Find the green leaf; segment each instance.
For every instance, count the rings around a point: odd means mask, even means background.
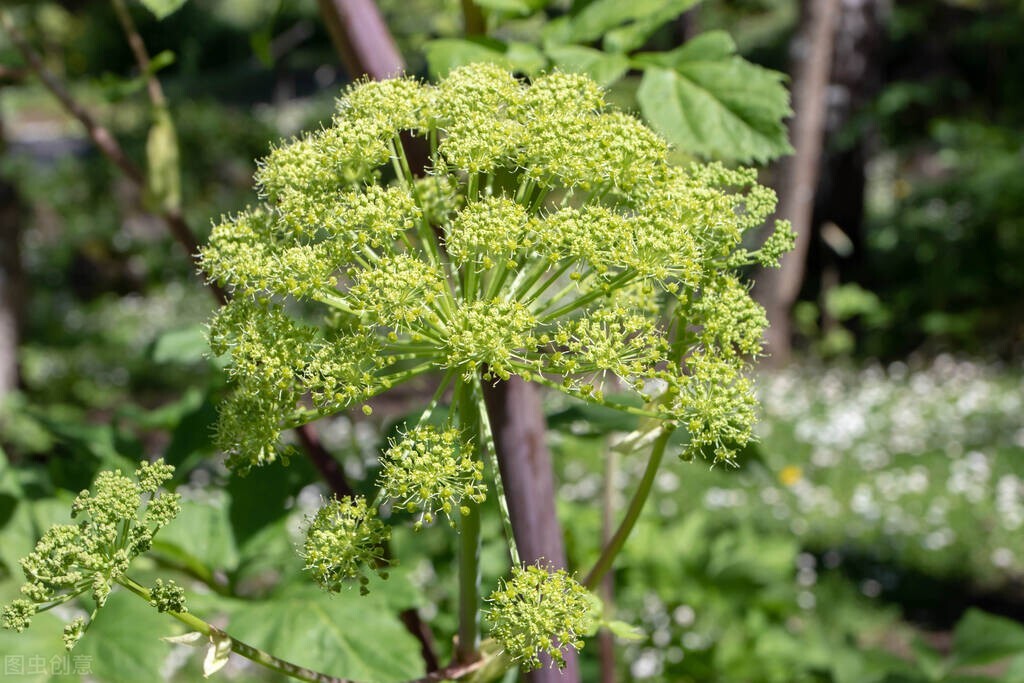
[[[683,150],[698,155],[742,162],[763,162],[791,152],[783,119],[792,114],[783,74],[754,65],[735,55],[733,42],[725,34],[713,33],[701,37],[677,50],[659,55],[646,54],[636,56],[635,63],[646,68],[637,96],[644,117],[669,140]]]
[[[22,573],[19,560],[32,552],[39,538],[54,524],[67,524],[71,521],[70,516],[71,499],[46,498],[38,500],[19,500],[1,529],[4,543],[0,543],[0,561],[11,575],[20,578]]]
[[[175,63],[176,59],[175,53],[170,50],[163,50],[151,58],[146,70],[145,75],[150,76],[154,75],[163,69]]]
[[[229,506],[226,494],[209,501],[187,501],[178,516],[158,535],[153,548],[202,573],[202,567],[208,570],[221,569],[230,571],[237,567],[239,559],[234,533],[229,518]]]
[[[918,635],[911,641],[911,649],[915,656],[914,663],[916,669],[929,681],[943,680],[948,671],[947,663],[944,658],[925,642],[923,638]]]
[[[603,624],[618,639],[635,642],[644,640],[646,636],[642,629],[626,622],[617,620],[613,620]]]
[[[150,352],[153,361],[160,364],[168,363],[189,364],[201,361],[209,354],[209,347],[204,326],[198,324],[181,328],[171,329],[161,334],[154,340]]]
[[[577,45],[551,45],[545,50],[555,66],[563,70],[587,74],[603,87],[607,87],[620,79],[626,72],[630,65],[629,58],[623,54],[617,53],[608,53],[588,47]]]
[[[305,587],[273,599],[243,606],[233,610],[227,631],[233,636],[291,662],[341,677],[382,683],[412,679],[423,675],[423,665],[418,642],[408,633],[392,610],[373,593],[366,597],[359,596],[357,589],[334,597],[315,589]]]
[[[144,429],[162,429],[173,430],[190,414],[197,410],[203,403],[205,396],[201,390],[195,387],[191,387],[180,397],[158,407],[148,410],[137,404],[128,403],[118,410],[118,416],[128,419]]]
[[[1003,676],[1003,683],[1024,683],[1024,653],[1014,658],[1009,665]]]
[[[513,41],[508,43],[489,38],[480,38],[472,40],[452,39],[442,39],[430,41],[424,46],[430,74],[434,79],[442,78],[455,68],[477,62],[491,62],[512,70],[530,74],[536,73],[546,67],[547,61],[537,48],[527,43]]]
[[[702,0],[676,0],[664,3],[662,8],[649,14],[637,16],[636,20],[620,28],[609,30],[603,38],[603,49],[614,52],[628,52],[641,48],[656,31],[670,21],[675,20],[684,12],[700,2]]]
[[[122,590],[114,592],[97,615],[73,653],[91,658],[92,674],[96,679],[109,683],[133,683],[162,680],[161,669],[170,649],[160,638],[180,632],[181,628],[171,618],[160,614],[139,597]]]
[[[141,3],[155,15],[157,19],[161,20],[172,14],[182,7],[187,0],[140,0]]]
[[[181,185],[179,151],[176,131],[172,117],[166,106],[154,107],[153,119],[146,142],[147,167],[147,201],[152,208],[162,211],[178,211],[181,205]]]
[[[70,653],[65,651],[62,636],[64,622],[52,613],[41,613],[33,617],[32,627],[21,633],[0,628],[0,652],[3,656],[3,675],[0,680],[22,683],[46,683],[50,682],[71,683],[82,680],[80,674],[92,674],[95,669],[94,662],[90,655],[84,654],[78,649]],[[3,596],[3,602],[21,596],[15,593]]]
[[[630,2],[619,0],[595,0],[574,16],[562,17],[551,22],[545,29],[545,41],[549,43],[585,43],[605,38],[605,48],[612,52],[623,52],[635,49],[644,43],[651,33],[665,23],[677,17],[701,0],[634,0]]]
[[[217,410],[214,398],[208,394],[196,408],[182,416],[171,436],[171,441],[164,453],[164,460],[178,468],[179,472],[189,469],[195,462],[214,451],[213,435],[217,417]]]
[[[728,60],[736,54],[736,47],[735,43],[729,34],[723,31],[716,30],[704,33],[689,40],[682,46],[671,51],[651,53],[641,53],[634,56],[634,62],[641,66],[654,65],[661,66],[673,69],[690,62]]]
[[[970,609],[958,623],[954,631],[952,656],[954,667],[979,666],[991,663],[1011,656],[1024,654],[1024,626],[1013,620],[988,614],[976,609]]]

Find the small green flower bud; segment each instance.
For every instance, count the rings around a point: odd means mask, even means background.
[[[21,632],[30,626],[32,617],[34,616],[37,610],[37,606],[31,601],[24,599],[16,599],[12,603],[5,605],[0,613],[0,622],[5,629],[13,630],[17,632]]]
[[[169,581],[165,584],[162,580],[157,579],[151,591],[151,598],[150,602],[156,607],[159,612],[171,612],[184,613],[188,611],[185,599],[185,591],[172,580]]]
[[[77,617],[71,622],[65,625],[63,632],[63,639],[66,650],[71,651],[84,634],[87,627],[87,623],[83,617]]]

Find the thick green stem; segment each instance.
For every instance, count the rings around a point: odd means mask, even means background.
[[[480,569],[479,562],[481,525],[480,520],[480,505],[470,503],[469,514],[461,516],[459,528],[458,563],[459,600],[458,607],[458,639],[455,655],[456,662],[467,663],[478,659]],[[473,435],[476,443],[480,443],[480,429],[479,416],[473,396],[473,385],[461,379],[456,384],[453,408],[459,419],[459,426],[465,435]]]
[[[672,428],[662,427],[662,431],[653,444],[650,457],[638,487],[634,493],[624,517],[612,538],[602,551],[597,561],[584,580],[584,585],[592,590],[597,587],[617,556],[634,527],[652,489],[656,474],[664,455],[666,447],[672,432]]]
[[[219,629],[190,613],[166,612],[192,630],[206,636],[212,640],[228,641],[231,651],[260,665],[298,680],[314,683],[351,683],[346,679],[338,678],[309,669],[278,658],[232,637]],[[152,595],[148,589],[123,574],[117,582],[149,603]]]

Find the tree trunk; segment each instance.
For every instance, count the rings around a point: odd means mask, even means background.
[[[780,365],[789,362],[792,351],[792,325],[791,314],[802,284],[811,240],[812,217],[826,121],[828,86],[841,0],[808,0],[804,6],[801,35],[794,43],[795,58],[793,91],[794,113],[790,128],[796,154],[784,163],[778,215],[791,221],[797,237],[795,249],[783,257],[780,269],[762,271],[755,287],[755,294],[766,310],[770,324],[766,337],[766,345],[773,364]]]
[[[365,75],[377,81],[399,75],[405,71],[405,63],[385,22],[373,0],[318,0],[321,14],[332,41],[352,81]]]

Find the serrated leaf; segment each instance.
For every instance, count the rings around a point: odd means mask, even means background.
[[[367,597],[359,596],[357,589],[334,597],[316,589],[305,589],[232,610],[228,632],[235,637],[293,663],[344,678],[384,683],[407,680],[423,675],[423,664],[418,643],[405,629],[393,611],[372,593]]]
[[[172,14],[182,7],[187,0],[140,0],[141,4],[156,16],[157,19],[161,20]]]
[[[985,665],[1012,656],[1024,654],[1024,626],[1013,620],[989,614],[976,609],[969,609],[958,623],[954,631],[952,657],[956,667]]]
[[[159,613],[140,598],[125,591],[114,591],[72,653],[91,658],[91,673],[96,679],[109,683],[134,683],[160,680],[164,660],[170,652],[163,638],[180,630],[175,621]]]
[[[587,74],[603,87],[607,87],[620,79],[626,72],[631,64],[627,55],[616,53],[608,53],[588,47],[577,45],[552,45],[547,48],[546,52],[555,66],[565,71]]]
[[[489,38],[482,38],[473,40],[451,39],[442,39],[430,41],[424,46],[430,74],[435,79],[445,77],[455,68],[477,62],[488,62],[497,64],[514,71],[533,74],[543,69],[546,65],[546,60],[537,48],[527,43],[513,41],[509,43]]]
[[[745,162],[763,162],[791,152],[783,119],[791,114],[788,92],[783,84],[784,75],[752,64],[731,52],[725,57],[725,45],[735,50],[730,38],[727,45],[719,33],[692,45],[661,55],[638,55],[634,63],[646,68],[637,96],[643,116],[669,140],[683,150],[700,156]]]

